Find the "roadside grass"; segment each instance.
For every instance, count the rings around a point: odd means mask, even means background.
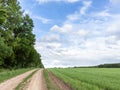
[[[59,90],[57,86],[53,85],[53,84],[50,79],[48,72],[45,68],[43,71],[43,72],[47,86],[47,89],[50,90]]]
[[[6,71],[10,71],[7,69],[0,69],[0,73]]]
[[[112,69],[108,68],[68,68],[62,69],[52,68],[54,69],[49,69],[52,73],[61,79],[66,83],[70,84],[72,87],[73,88],[76,90],[120,90],[120,69],[118,68],[114,69],[116,68]]]
[[[0,83],[1,83],[6,80],[14,77],[21,74],[33,69],[34,68],[25,68],[23,69],[10,70],[2,70],[0,73]]]
[[[16,90],[23,90],[23,89],[27,83],[28,83],[30,79],[38,70],[33,71],[30,75],[29,75],[25,78],[24,79],[15,89]]]

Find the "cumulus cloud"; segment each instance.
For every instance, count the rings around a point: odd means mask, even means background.
[[[43,48],[39,51],[41,51],[43,63],[44,63],[46,67],[61,67],[78,66],[95,65],[102,63],[109,63],[118,62],[120,61],[119,56],[120,58],[119,52],[120,54],[120,48],[116,45],[115,44],[116,49],[114,48],[115,49],[107,48],[104,44],[106,43],[103,43],[104,39],[103,41],[98,39],[99,40],[95,41],[88,40],[85,45],[85,49],[80,48],[71,46],[70,48],[66,47],[66,48],[59,45],[60,46],[55,45],[55,46],[53,45],[54,48],[46,48],[48,49]],[[100,43],[99,44],[98,46],[98,41],[99,42],[102,42]],[[112,48],[114,47],[113,45]]]
[[[56,34],[52,34],[44,36],[42,38],[41,37],[39,41],[42,42],[59,42],[60,40],[60,36]]]
[[[71,14],[66,17],[70,20],[77,20],[83,17],[80,17],[85,14],[88,9],[89,9],[92,4],[92,1],[83,1],[82,4],[83,2],[83,6],[79,8],[79,11],[75,11],[74,14]]]
[[[101,17],[110,17],[111,16],[108,10],[107,9],[100,12],[95,13],[97,14],[94,13],[94,16]]]
[[[111,23],[107,30],[109,33],[114,34],[119,34],[120,36],[120,22],[119,21],[115,21]]]
[[[72,25],[68,24],[66,24],[61,27],[57,26],[59,25],[55,25],[49,30],[62,33],[66,33],[71,32],[72,28],[73,29]]]
[[[120,50],[120,46],[119,48],[120,43],[119,32],[120,32],[119,27],[120,26],[118,20],[112,15],[109,22],[109,20],[107,21],[103,19],[109,16],[105,16],[101,19],[105,21],[97,22],[96,23],[96,19],[93,21],[94,20],[90,20],[83,24],[79,23],[74,23],[69,20],[66,21],[70,23],[68,25],[66,22],[61,26],[55,25],[50,29],[52,34],[53,33],[60,34],[64,35],[60,37],[63,37],[58,39],[61,39],[55,44],[47,45],[52,48],[47,48],[47,52],[51,53],[51,55],[46,58],[44,57],[45,53],[42,55],[44,60],[48,60],[48,57],[51,61],[53,58],[53,61],[50,65],[46,63],[46,66],[49,67],[58,67],[73,66],[98,65],[96,64],[107,63],[120,62],[120,58],[119,60],[120,54],[119,56]],[[41,55],[43,50],[44,51],[45,48],[44,48],[41,51]],[[43,45],[47,44],[48,43],[44,43]],[[95,16],[93,17],[95,18],[97,17]],[[110,22],[113,21],[115,22]],[[65,42],[64,40],[65,38]]]
[[[120,4],[120,0],[110,0],[110,3],[114,5],[119,5]]]
[[[81,15],[85,14],[86,10],[91,6],[92,2],[93,1],[83,1],[83,6],[80,10],[80,14],[83,14]]]
[[[50,28],[50,32],[49,35],[41,38],[40,41],[37,41],[36,46],[35,46],[39,53],[40,52],[42,55],[43,63],[44,63],[46,67],[61,67],[78,66],[82,66],[97,65],[103,63],[115,63],[120,62],[120,54],[119,56],[120,50],[120,24],[119,22],[120,18],[120,14],[111,14],[109,11],[111,10],[107,10],[105,9],[98,12],[93,12],[89,13],[89,15],[86,14],[86,10],[89,9],[92,3],[91,1],[87,1],[83,3],[83,7],[81,8],[77,11],[75,11],[75,13],[68,15],[66,20],[64,21],[62,25],[54,25]]]
[[[89,34],[89,31],[82,29],[78,31],[77,34],[81,36],[81,37],[85,37],[86,36]]]

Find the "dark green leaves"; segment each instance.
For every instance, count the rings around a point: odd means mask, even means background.
[[[22,13],[21,8],[19,5],[19,2],[16,0],[0,0],[0,67],[5,68],[17,68],[34,67],[43,67],[42,63],[41,62],[40,56],[37,52],[34,47],[35,40],[35,36],[32,32],[34,26],[33,23],[32,19],[28,16],[30,15],[23,15],[23,11]]]

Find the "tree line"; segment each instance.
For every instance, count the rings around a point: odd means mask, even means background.
[[[114,63],[112,64],[102,64],[95,67],[102,68],[120,68],[120,63]]]
[[[35,49],[34,47],[35,41],[35,35],[32,33],[34,25],[33,24],[33,20],[26,14],[27,15],[22,14],[25,13],[22,11],[18,1],[16,0],[0,0],[0,68],[7,68],[11,69],[16,68],[14,69],[19,68],[36,67],[43,67],[41,60],[40,55]]]
[[[96,66],[92,66],[80,67],[75,66],[74,68],[120,68],[120,63],[112,63],[110,64],[101,64]]]

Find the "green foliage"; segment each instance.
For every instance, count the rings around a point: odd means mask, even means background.
[[[3,10],[0,6],[0,24],[2,24],[6,21],[7,13],[7,12],[4,8]]]
[[[32,19],[28,16],[30,15],[23,15],[23,11],[22,13],[21,8],[19,5],[19,2],[16,0],[0,0],[0,68],[10,68],[8,69],[17,68],[34,67],[43,67],[40,56],[37,52],[34,47],[35,40],[35,36],[32,32],[34,26],[33,23]]]
[[[120,63],[112,63],[110,64],[101,64],[96,66],[92,66],[80,67],[76,66],[73,68],[120,68]]]
[[[120,63],[115,63],[113,64],[102,64],[94,67],[103,68],[120,68]]]
[[[0,66],[4,64],[4,60],[5,58],[10,56],[12,53],[12,48],[8,46],[4,43],[4,40],[1,36],[0,38]]]
[[[52,72],[57,76],[61,78],[66,83],[70,84],[70,86],[71,86],[76,90],[120,90],[120,84],[119,86],[120,80],[120,71],[119,73],[120,69],[118,68],[110,68],[112,69],[108,68],[67,68],[65,69],[48,69]]]

